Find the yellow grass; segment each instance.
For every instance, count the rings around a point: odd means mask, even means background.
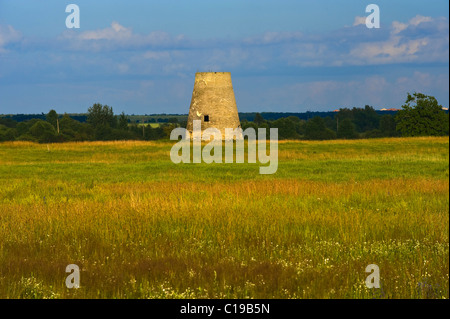
[[[350,141],[280,143],[279,172],[270,176],[258,175],[258,165],[240,164],[173,164],[168,156],[172,142],[104,142],[53,144],[48,146],[24,142],[0,143],[0,297],[5,298],[380,298],[448,298],[449,256],[449,221],[448,138],[411,138]],[[365,288],[365,267],[373,263],[380,267],[382,289]],[[81,289],[67,289],[65,267],[73,262],[81,268]]]

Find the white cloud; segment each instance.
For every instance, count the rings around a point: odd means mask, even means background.
[[[286,111],[319,110],[366,105],[398,106],[405,101],[406,92],[414,90],[428,94],[444,97],[448,103],[448,56],[448,19],[417,16],[406,22],[394,22],[379,29],[368,29],[363,25],[366,17],[356,17],[354,25],[322,34],[305,34],[298,32],[268,32],[242,40],[220,39],[194,40],[160,31],[137,33],[130,27],[114,22],[106,28],[84,31],[67,30],[57,39],[46,39],[24,38],[12,26],[0,26],[0,54],[3,49],[14,50],[15,63],[0,62],[1,80],[24,74],[32,74],[35,82],[68,81],[72,78],[94,82],[98,79],[99,86],[108,86],[102,80],[107,77],[120,88],[127,80],[137,82],[113,94],[120,101],[132,100],[141,103],[154,103],[155,107],[159,105],[176,108],[190,98],[192,87],[192,76],[196,71],[219,70],[233,72],[233,79],[245,84],[242,76],[267,79],[267,84],[248,84],[248,88],[236,87],[247,107],[260,107],[268,112],[274,105],[282,107]],[[440,63],[444,65],[444,70],[415,72],[411,70],[422,63]],[[379,75],[361,76],[364,66],[390,64],[392,68],[380,68]],[[396,63],[409,64],[409,71],[405,68],[394,70]],[[30,63],[32,54],[40,63]],[[109,91],[104,91],[100,97],[108,98]],[[20,46],[7,46],[20,40]],[[98,94],[93,89],[89,98]],[[22,76],[21,81],[27,81],[28,77]],[[164,92],[158,101],[153,98],[159,96]],[[166,81],[162,87],[161,78]],[[308,78],[311,73],[315,79]]]
[[[397,21],[393,21],[392,24],[392,29],[391,34],[397,34],[404,30],[408,27],[408,24],[399,22]]]
[[[431,17],[427,17],[419,15],[416,15],[414,18],[410,19],[409,23],[412,25],[419,25],[421,23],[425,22],[429,22],[433,20]]]
[[[112,40],[129,39],[133,37],[132,28],[127,28],[114,21],[111,25],[111,27],[99,30],[89,31],[82,32],[78,37],[79,39],[84,40],[102,40],[100,39]]]
[[[267,32],[260,35],[238,40],[209,39],[205,40],[192,40],[180,35],[174,36],[162,31],[156,31],[145,34],[135,33],[131,27],[124,26],[117,22],[112,22],[111,26],[102,29],[85,31],[80,33],[68,29],[60,39],[66,49],[82,51],[101,51],[110,52],[119,51],[136,52],[140,57],[130,54],[130,58],[136,62],[165,63],[211,69],[232,68],[240,68],[259,70],[269,69],[273,66],[286,66],[309,67],[365,65],[401,63],[448,62],[448,19],[426,17],[417,15],[405,23],[394,21],[390,26],[375,30],[364,27],[365,17],[355,16],[354,26],[344,28],[325,34],[304,34],[300,32]],[[174,67],[158,68],[165,73]],[[143,67],[143,69],[155,71],[153,67]],[[130,64],[130,70],[134,69]]]
[[[79,33],[72,30],[66,30],[59,38],[59,40],[64,41],[71,50],[98,51],[106,51],[126,49],[132,49],[136,50],[148,47],[157,47],[161,48],[168,47],[174,47],[182,43],[186,38],[182,35],[172,36],[166,32],[160,31],[156,31],[145,34],[140,34],[133,32],[132,28],[123,26],[119,23],[114,21],[111,26],[103,29],[86,31]]]
[[[253,96],[253,102],[250,97],[247,97],[247,103],[261,105],[265,110],[270,111],[270,106],[277,105],[282,105],[284,111],[330,110],[343,107],[353,108],[354,107],[362,107],[367,104],[372,106],[376,109],[380,109],[384,107],[400,107],[406,99],[406,93],[415,91],[436,96],[436,93],[448,92],[449,79],[445,74],[436,75],[428,72],[415,72],[411,73],[411,76],[391,77],[379,75],[375,75],[349,80],[332,80],[328,79],[324,80],[301,82],[283,85],[266,89],[258,95]]]
[[[369,29],[364,27],[365,17],[355,17],[354,26],[344,28],[325,34],[305,34],[293,32],[267,32],[262,35],[244,39],[241,46],[250,58],[246,59],[239,59],[247,66],[253,61],[252,56],[258,55],[258,61],[272,65],[296,66],[302,67],[341,66],[354,66],[402,63],[448,63],[449,40],[448,35],[448,19],[426,17],[418,15],[412,18],[406,23],[395,21],[389,26],[378,29]]]
[[[366,17],[364,16],[356,16],[354,21],[353,26],[364,25],[365,25],[366,21]]]
[[[0,25],[0,53],[2,52],[6,52],[5,48],[7,44],[19,41],[22,37],[21,33],[13,28],[11,25]]]
[[[147,51],[143,53],[142,56],[144,59],[157,60],[166,60],[170,58],[170,53],[167,51]]]
[[[127,64],[123,63],[119,63],[118,65],[117,63],[117,71],[118,69],[119,73],[124,74],[128,72],[129,70],[129,66]]]
[[[371,42],[360,43],[351,49],[349,55],[357,65],[374,64],[406,63],[411,62],[448,62],[448,48],[449,44],[448,31],[448,18],[447,22],[446,32],[432,30],[432,35],[428,32],[424,32],[425,29],[416,28],[428,24],[433,24],[438,28],[442,28],[440,19],[433,19],[429,17],[418,16],[410,19],[408,23],[402,23],[395,21],[392,24],[389,38],[387,40]]]
[[[243,40],[243,44],[258,45],[267,45],[283,43],[284,42],[297,41],[303,38],[303,33],[299,32],[267,32],[261,35],[247,38]]]

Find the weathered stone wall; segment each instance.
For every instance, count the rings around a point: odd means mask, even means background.
[[[200,72],[195,74],[195,82],[190,107],[187,125],[187,130],[193,133],[193,120],[202,120],[201,125],[202,131],[210,127],[215,127],[221,131],[223,140],[225,137],[225,128],[235,128],[240,127],[240,123],[233,89],[231,79],[231,74],[228,72]],[[209,121],[205,121],[205,116],[209,116]]]

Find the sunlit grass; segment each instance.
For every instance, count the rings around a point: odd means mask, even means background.
[[[20,142],[0,143],[0,298],[374,298],[448,298],[449,262],[449,148],[448,138],[400,138],[350,141],[310,142],[280,142],[278,173],[271,175],[258,175],[259,164],[173,164],[169,157],[171,142],[100,142],[53,144],[49,145]],[[382,289],[372,290],[365,287],[365,267],[373,262],[380,267]],[[81,289],[65,288],[65,267],[73,262],[81,268]]]

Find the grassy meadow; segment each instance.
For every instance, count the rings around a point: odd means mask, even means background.
[[[280,141],[278,172],[272,175],[259,175],[259,164],[173,164],[169,158],[172,141],[141,142],[137,141],[40,144],[25,142],[0,142],[0,298],[449,298],[449,142],[447,138],[396,138],[347,141]],[[365,288],[365,267],[375,263],[380,267],[381,289]],[[80,289],[68,289],[65,285],[67,264],[77,264],[80,268]]]

